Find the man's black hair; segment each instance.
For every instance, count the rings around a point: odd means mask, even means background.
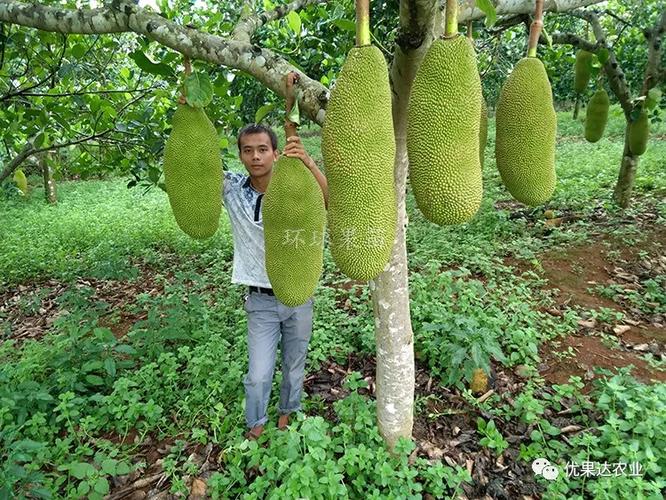
[[[270,127],[260,124],[248,124],[239,131],[237,141],[237,145],[240,152],[241,145],[241,138],[247,135],[251,135],[261,133],[265,133],[269,136],[273,150],[277,150],[278,144],[278,139],[276,134]]]

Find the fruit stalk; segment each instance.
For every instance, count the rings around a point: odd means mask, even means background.
[[[537,53],[537,48],[538,42],[543,26],[543,0],[536,0],[535,17],[530,29],[530,34],[528,46],[528,57],[536,57]]]
[[[184,67],[184,72],[185,78],[191,74],[192,70],[190,61],[189,57],[185,56],[183,61]],[[181,87],[181,95],[179,99],[179,104],[186,104],[186,86],[183,80],[183,84]]]
[[[444,38],[450,38],[455,37],[458,33],[458,0],[446,0],[445,25],[445,29]]]
[[[370,36],[369,17],[369,0],[356,0],[356,47],[366,46],[371,44]]]
[[[289,120],[289,117],[295,101],[294,88],[294,84],[298,82],[298,73],[291,71],[286,78],[286,115],[284,128],[285,134],[285,139],[289,137],[297,135],[297,124]]]

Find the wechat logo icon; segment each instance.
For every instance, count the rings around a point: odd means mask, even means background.
[[[559,473],[559,469],[554,465],[550,463],[547,459],[543,458],[538,458],[533,461],[532,466],[533,472],[537,475],[542,475],[546,479],[550,481],[554,480],[558,477]]]

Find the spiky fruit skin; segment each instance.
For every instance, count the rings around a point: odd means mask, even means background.
[[[283,156],[275,163],[271,179],[263,199],[262,214],[264,233],[266,270],[275,296],[284,304],[290,307],[295,307],[303,304],[313,295],[323,268],[323,247],[326,218],[326,211],[322,191],[314,176],[300,159]]]
[[[14,172],[13,179],[17,187],[21,192],[24,196],[28,194],[28,182],[26,177],[24,173],[21,169],[18,169]]]
[[[575,69],[574,80],[574,89],[576,93],[583,93],[586,89],[590,79],[593,59],[593,53],[583,50],[579,50],[576,54],[575,64],[574,71]]]
[[[213,235],[218,227],[222,204],[222,165],[216,129],[206,115],[203,109],[191,107],[187,105],[179,105],[172,119],[172,131],[165,145],[164,162],[164,170],[166,189],[172,210],[178,225],[186,234],[195,239],[204,239]]]
[[[380,50],[372,45],[351,49],[331,93],[322,134],[322,152],[329,189],[328,212],[329,242],[332,256],[339,269],[350,278],[361,281],[373,279],[381,273],[389,260],[396,232],[397,210],[394,177],[395,143],[392,114],[392,101],[386,62]]]
[[[407,145],[410,183],[419,209],[428,220],[439,225],[459,224],[470,220],[477,212],[481,202],[482,188],[480,153],[480,122],[482,102],[481,85],[473,45],[466,37],[458,36],[452,39],[435,40],[426,54],[415,76],[408,104]]]
[[[607,92],[603,89],[598,89],[589,101],[586,114],[585,129],[585,139],[589,142],[594,143],[600,140],[603,135],[608,118],[610,102]]]
[[[484,155],[487,142],[488,117],[488,113],[486,101],[482,97],[481,104],[480,134],[479,137],[479,155],[481,167],[483,168],[484,162]]]
[[[556,116],[553,104],[551,87],[544,66],[539,59],[525,57],[518,62],[502,87],[496,110],[496,139],[495,150],[497,165],[503,182],[513,197],[520,202],[533,206],[539,205],[551,198],[556,182],[555,164]]]
[[[639,156],[641,155],[646,151],[649,134],[649,124],[647,112],[642,112],[637,120],[634,121],[629,124],[629,129],[628,133],[629,137],[629,146],[630,150],[634,155]]]

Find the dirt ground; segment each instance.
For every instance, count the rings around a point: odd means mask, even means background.
[[[589,309],[598,311],[611,310],[602,321],[587,313],[587,319],[579,320],[579,330],[575,335],[542,346],[540,352],[542,358],[541,373],[547,381],[558,384],[566,382],[571,375],[577,375],[588,381],[594,378],[593,366],[612,370],[630,365],[635,366],[634,375],[643,382],[666,381],[666,372],[652,368],[644,358],[647,353],[658,359],[664,359],[664,348],[666,344],[666,305],[648,302],[639,307],[631,299],[632,295],[645,289],[647,281],[666,274],[666,227],[656,227],[643,233],[644,240],[632,245],[623,244],[620,238],[601,235],[591,242],[560,251],[547,252],[539,257],[540,270],[533,270],[547,280],[546,288],[554,290],[557,308],[546,312],[559,316],[565,308],[574,307],[584,310]],[[612,298],[601,295],[600,287],[616,287]],[[526,263],[513,260],[518,273],[527,270]],[[620,312],[625,315],[620,321],[612,317],[613,312]]]

